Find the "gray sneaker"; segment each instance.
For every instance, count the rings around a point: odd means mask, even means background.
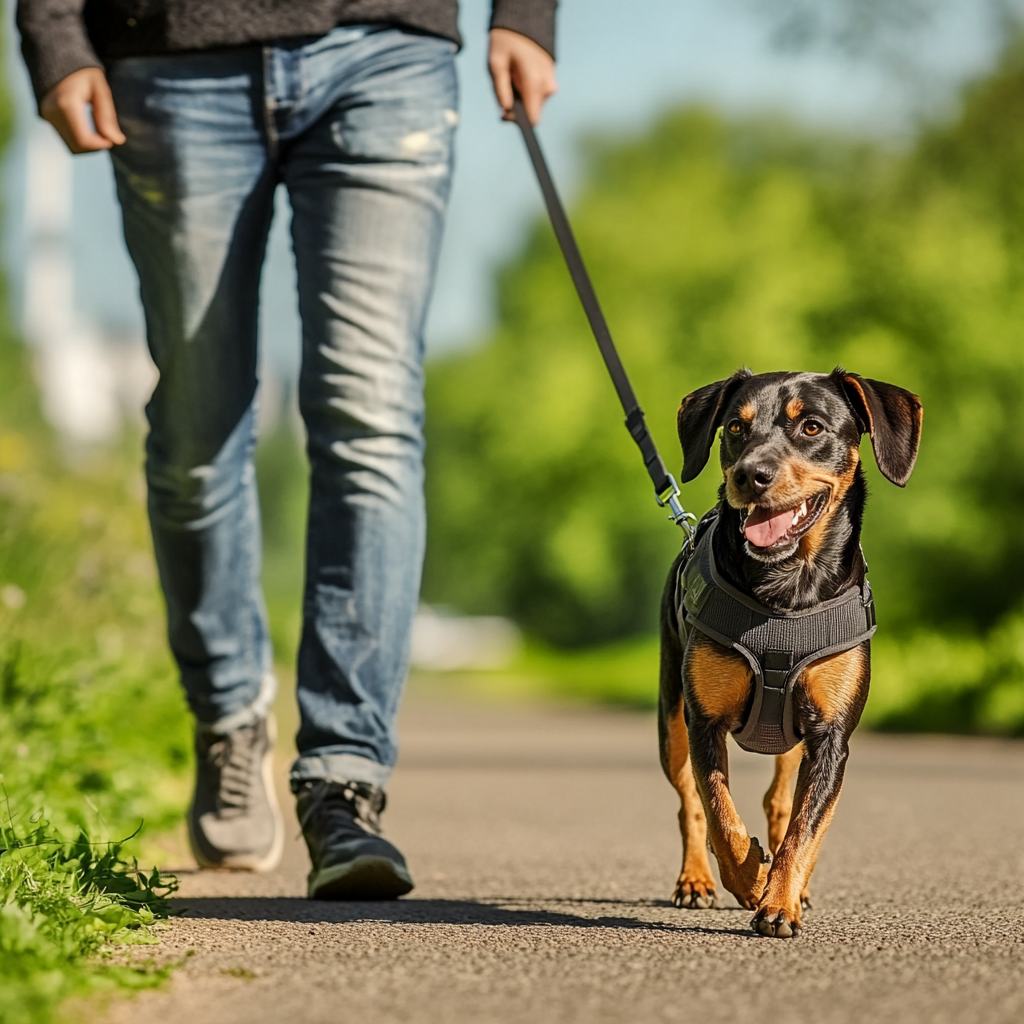
[[[413,884],[403,856],[392,844],[382,837],[379,818],[386,804],[386,796],[381,788],[360,782],[337,783],[319,780],[303,783],[297,792],[297,811],[312,863],[312,869],[308,877],[308,897],[314,899],[377,901],[394,899],[412,890]]]
[[[273,784],[272,757],[277,728],[273,716],[269,715],[254,723],[223,734],[197,732],[195,742],[197,777],[194,795],[188,814],[190,845],[200,867],[267,872],[278,866],[283,850],[284,828]]]

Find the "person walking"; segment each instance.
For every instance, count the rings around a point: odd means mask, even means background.
[[[260,583],[260,528],[254,468],[258,291],[276,186],[283,183],[290,197],[302,335],[299,405],[306,428],[310,483],[303,618],[297,673],[300,724],[290,782],[312,864],[307,887],[310,898],[394,899],[414,887],[403,854],[380,834],[385,791],[397,755],[395,720],[405,676],[424,553],[423,450],[423,332],[448,197],[458,104],[454,57],[458,47],[457,0],[19,0],[16,20],[39,109],[74,154],[110,149],[127,246],[138,273],[148,344],[160,376],[149,403],[145,466],[152,537],[167,610],[169,641],[195,722],[196,784],[187,819],[192,849],[201,867],[267,871],[279,863],[285,833],[270,774],[274,737],[272,660]],[[508,118],[516,88],[534,124],[554,89],[555,0],[492,0],[489,65],[498,102]]]

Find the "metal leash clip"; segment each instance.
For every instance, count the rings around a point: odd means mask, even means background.
[[[669,486],[660,494],[655,497],[660,507],[668,507],[670,514],[669,519],[683,530],[686,544],[692,542],[696,530],[697,522],[696,516],[683,508],[679,500],[680,490],[673,476],[668,474]]]

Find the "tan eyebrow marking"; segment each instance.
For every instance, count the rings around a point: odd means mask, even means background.
[[[800,416],[804,408],[804,404],[800,398],[793,398],[788,403],[785,410],[788,418],[794,420]]]
[[[739,409],[738,415],[741,420],[748,424],[754,421],[756,413],[756,408],[752,403],[748,403]]]

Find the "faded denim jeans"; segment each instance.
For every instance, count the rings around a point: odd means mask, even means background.
[[[258,287],[277,183],[283,183],[290,196],[302,331],[299,403],[306,428],[311,484],[298,690],[301,721],[292,780],[325,779],[386,784],[397,753],[394,723],[405,675],[424,547],[423,468],[423,331],[449,188],[458,92],[451,41],[380,25],[363,25],[276,45],[114,61],[108,71],[126,143],[112,153],[126,241],[138,272],[150,347],[160,378],[147,409],[146,471],[149,512],[159,573],[167,604],[169,640],[191,708],[200,726],[223,732],[263,714],[273,698],[270,645],[260,583],[260,527],[254,468]]]

